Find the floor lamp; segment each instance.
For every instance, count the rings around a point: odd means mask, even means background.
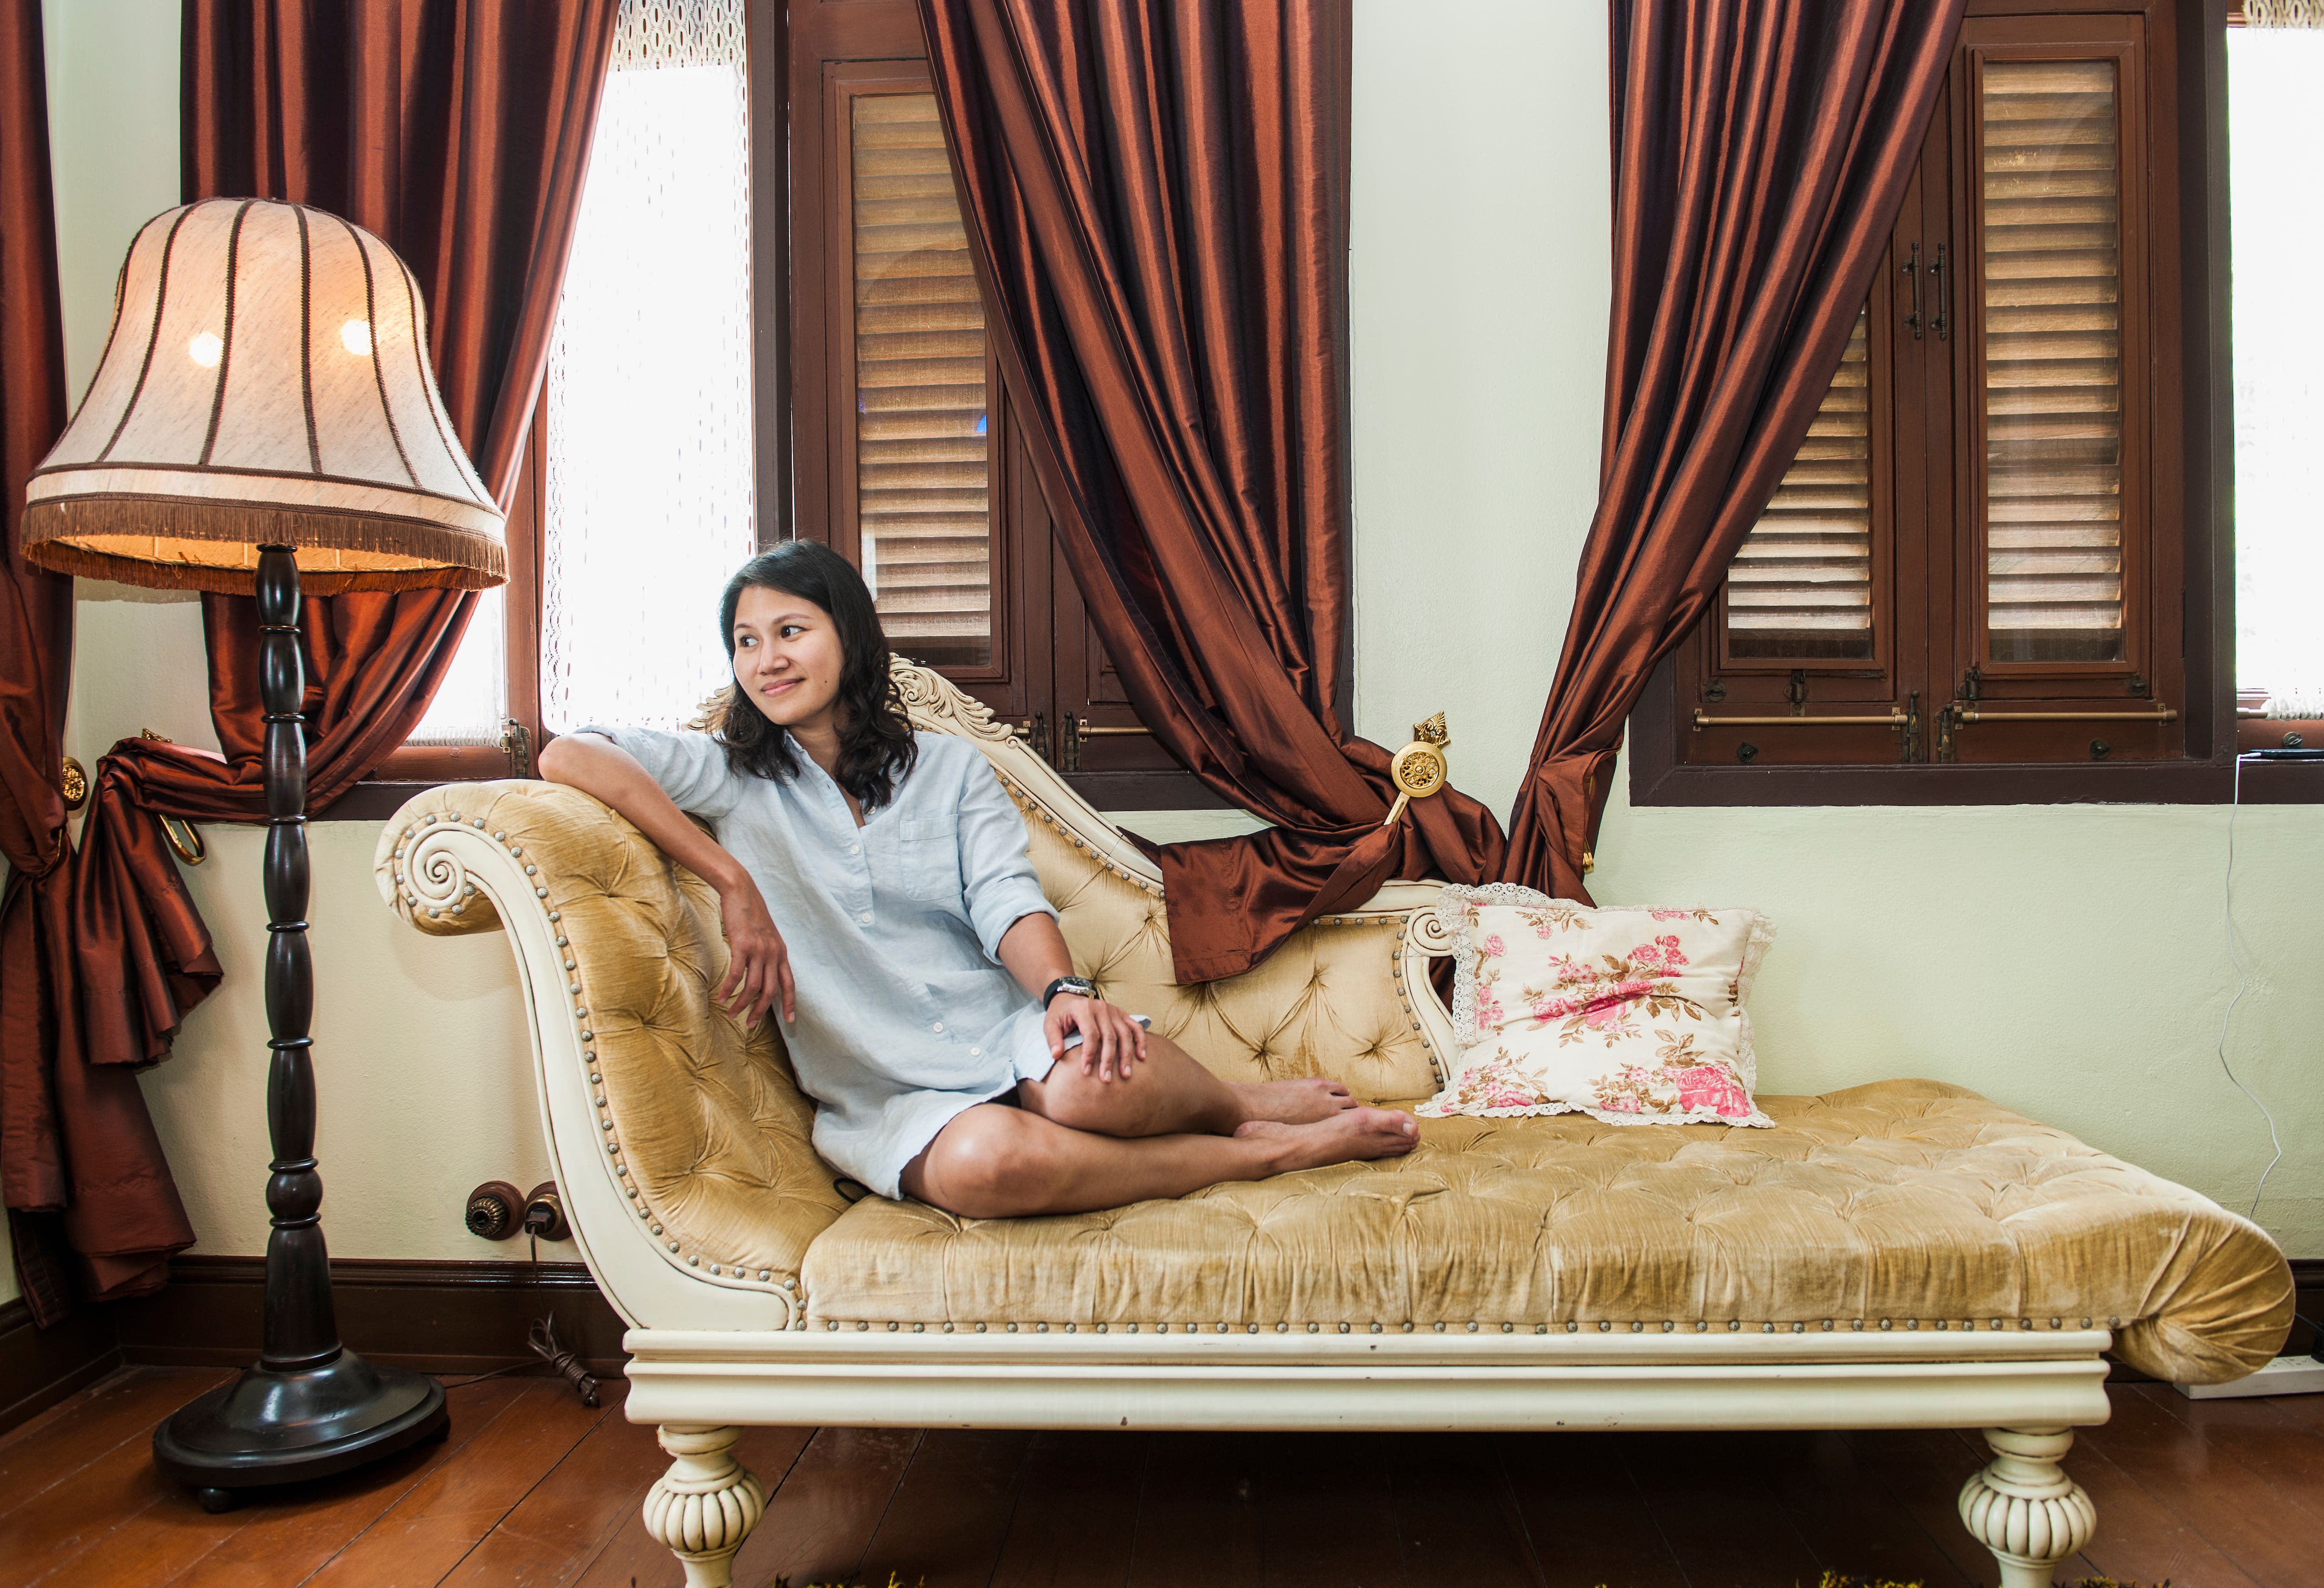
[[[263,1353],[237,1380],[188,1403],[155,1430],[155,1462],[212,1510],[228,1509],[248,1490],[341,1473],[446,1431],[443,1390],[428,1376],[369,1363],[341,1345],[336,1323],[314,1146],[316,1097],[309,1034],[313,997],[306,922],[308,891],[300,594],[497,586],[505,577],[503,515],[456,440],[429,365],[423,307],[412,274],[380,239],[323,210],[276,201],[215,198],[164,212],[139,231],[121,273],[109,341],[85,399],[55,448],[31,477],[22,530],[24,558],[52,570],[148,586],[256,595],[262,639],[255,659],[264,714],[265,893],[270,917],[264,992],[272,1053],[266,1088],[272,1145]]]

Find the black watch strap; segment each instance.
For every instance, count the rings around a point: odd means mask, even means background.
[[[1080,976],[1068,975],[1054,979],[1044,991],[1042,1003],[1045,1011],[1057,995],[1068,992],[1086,998],[1095,998],[1098,992],[1093,983]]]

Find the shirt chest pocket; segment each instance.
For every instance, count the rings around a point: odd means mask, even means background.
[[[899,821],[895,841],[897,882],[901,892],[916,901],[958,909],[963,894],[957,819],[949,817],[916,817]]]

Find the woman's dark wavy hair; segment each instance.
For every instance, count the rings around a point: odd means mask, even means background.
[[[814,605],[831,616],[842,647],[843,663],[835,700],[841,747],[835,780],[867,810],[887,804],[917,760],[917,742],[890,671],[890,650],[871,594],[855,568],[818,541],[792,540],[756,556],[735,573],[725,586],[720,607],[720,633],[731,663],[734,656],[734,619],[742,591],[755,586],[793,596]],[[719,739],[731,770],[769,778],[797,776],[800,762],[788,734],[762,715],[749,692],[731,683],[709,701],[698,724]]]

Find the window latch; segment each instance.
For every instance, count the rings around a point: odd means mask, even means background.
[[[1062,713],[1059,721],[1060,753],[1057,762],[1060,770],[1069,773],[1077,771],[1081,744],[1081,725],[1075,713]]]
[[[1948,267],[1948,245],[1941,242],[1937,245],[1934,257],[1927,270],[1936,293],[1936,312],[1931,326],[1941,340],[1949,339],[1950,321],[1950,272]]]
[[[1023,723],[1012,723],[1012,733],[1027,743],[1036,754],[1046,762],[1052,761],[1047,721],[1044,713],[1038,711]]]
[[[498,747],[511,758],[511,776],[517,779],[528,779],[532,775],[530,734],[526,725],[513,717],[504,717],[502,722]]]

